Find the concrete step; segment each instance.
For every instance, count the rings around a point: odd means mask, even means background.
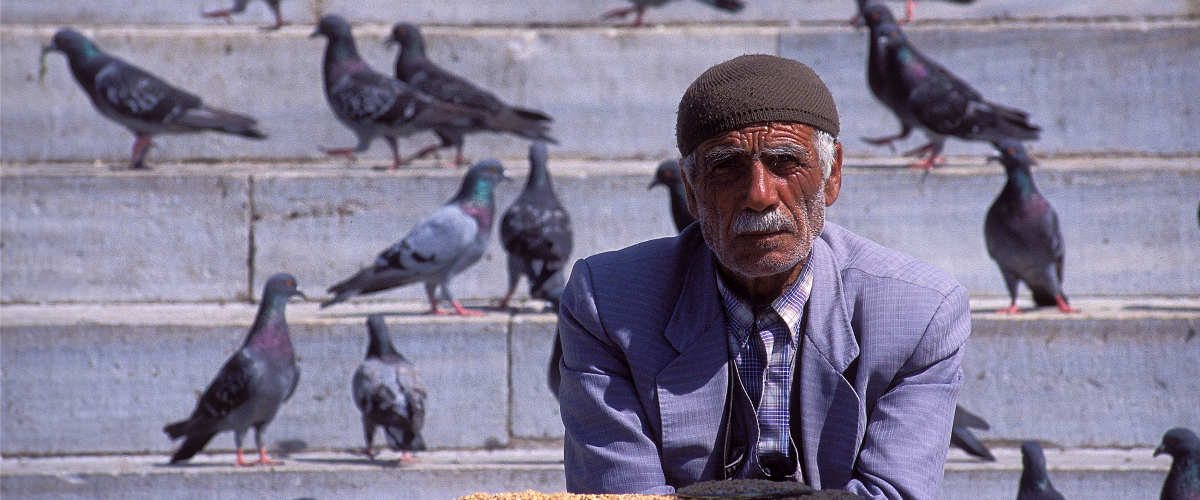
[[[554,117],[555,154],[573,158],[657,160],[675,155],[673,130],[677,103],[685,87],[708,66],[744,53],[774,53],[809,63],[832,89],[842,119],[842,136],[848,156],[892,157],[891,151],[858,140],[897,132],[896,118],[868,92],[864,74],[867,31],[840,23],[676,25],[639,30],[585,26],[507,27],[430,27],[426,31],[431,58],[513,104],[539,109]],[[1193,64],[1200,41],[1200,18],[1154,18],[1131,20],[1004,21],[913,24],[905,29],[920,49],[957,73],[991,100],[1027,110],[1043,129],[1042,138],[1031,146],[1035,153],[1059,155],[1109,154],[1194,155],[1200,152],[1200,124],[1189,89],[1200,88],[1200,68]],[[320,74],[324,40],[307,38],[312,29],[307,24],[265,34],[250,26],[167,26],[86,24],[78,27],[105,49],[204,97],[208,104],[257,117],[270,138],[259,142],[215,134],[160,137],[148,160],[154,165],[183,160],[311,160],[323,157],[319,148],[354,144],[354,135],[334,118],[324,98]],[[100,116],[74,81],[61,55],[51,55],[44,83],[39,83],[38,54],[60,24],[14,24],[22,16],[13,16],[0,25],[0,62],[7,70],[1,75],[0,126],[4,129],[0,160],[127,164],[132,140],[130,132]],[[377,70],[391,74],[395,50],[382,45],[391,20],[356,25],[360,51]],[[523,157],[526,141],[493,134],[476,134],[466,143],[468,156]],[[947,155],[991,155],[990,145],[950,141]],[[433,134],[421,133],[401,142],[407,154],[434,142]],[[378,163],[391,160],[381,141],[363,159]],[[898,146],[906,150],[924,143],[918,133]],[[929,0],[921,8],[952,8]],[[1122,124],[1119,134],[1106,124]],[[1093,1],[1119,8],[1125,4]],[[843,12],[853,4],[839,1]]]
[[[93,454],[168,454],[177,446],[162,434],[162,425],[186,417],[222,362],[240,346],[256,308],[239,304],[1,306],[0,401],[0,455],[30,457]],[[972,303],[973,332],[964,364],[965,381],[959,402],[991,423],[991,430],[977,433],[981,439],[1005,443],[1034,439],[1067,448],[1153,447],[1167,428],[1200,423],[1200,387],[1193,383],[1200,375],[1200,300],[1130,298],[1121,300],[1080,298],[1076,302],[1084,312],[1066,316],[1050,309],[1011,316],[993,313],[1004,301],[979,299]],[[302,301],[289,306],[288,316],[302,374],[297,391],[268,430],[265,441],[275,448],[341,452],[363,446],[360,421],[350,395],[350,380],[366,349],[365,315],[386,313],[397,348],[416,363],[428,387],[426,440],[431,449],[494,449],[560,438],[563,432],[557,404],[546,385],[546,371],[557,317],[533,312],[541,305],[530,302],[518,314],[492,311],[480,318],[427,317],[422,303],[353,304],[325,311]],[[234,439],[223,433],[208,446],[211,452],[231,451]]]
[[[289,455],[282,466],[246,468],[232,467],[233,455],[202,455],[187,467],[168,467],[164,456],[79,457],[40,459],[4,459],[0,467],[0,490],[6,498],[25,500],[119,498],[130,500],[172,498],[225,499],[233,495],[260,498],[366,499],[401,498],[416,500],[448,500],[476,492],[496,493],[531,490],[556,493],[566,488],[560,447],[479,452],[446,451],[420,454],[418,464],[399,464],[386,455],[376,463],[346,453],[300,452]],[[1152,448],[1126,449],[1046,449],[1046,460],[1053,485],[1068,498],[1156,498],[1169,465],[1168,457],[1152,457]],[[942,498],[949,500],[1001,499],[1015,496],[1021,469],[1020,450],[1010,447],[995,447],[996,463],[979,462],[953,449],[948,458]]]
[[[357,22],[387,24],[402,21],[422,24],[471,26],[482,25],[559,25],[622,24],[620,20],[609,22],[599,19],[608,10],[629,6],[627,0],[608,0],[593,2],[553,2],[549,1],[495,2],[482,5],[465,0],[451,1],[418,0],[399,4],[382,0],[285,0],[280,4],[284,19],[297,24],[313,24],[322,12],[338,13]],[[136,0],[129,2],[102,0],[90,2],[70,1],[54,4],[24,0],[13,0],[0,5],[0,16],[8,23],[108,25],[113,24],[174,25],[202,25],[229,29],[240,28],[248,29],[275,22],[265,2],[250,1],[246,12],[233,18],[234,27],[226,26],[224,21],[202,18],[201,12],[230,7],[234,0],[198,0],[191,2],[164,0]],[[1200,12],[1195,5],[1184,0],[1113,2],[1089,0],[1067,3],[1050,3],[1033,0],[1007,0],[1003,2],[981,1],[965,6],[933,1],[923,2],[917,9],[917,19],[925,22],[948,19],[1032,18],[1133,18],[1195,15]],[[675,2],[662,8],[651,8],[646,15],[647,24],[710,23],[753,23],[844,22],[855,13],[854,4],[839,0],[809,0],[800,4],[783,0],[756,0],[747,4],[742,11],[732,14],[689,1]],[[904,4],[892,2],[893,8],[901,12]]]
[[[148,172],[116,172],[84,165],[7,164],[0,173],[1,303],[69,303],[245,301],[260,294],[263,279],[281,270],[293,273],[313,298],[321,297],[323,289],[352,275],[458,190],[462,171],[426,165],[393,173],[374,170],[363,164],[325,163],[303,164],[170,164]],[[1038,186],[1059,213],[1066,249],[1065,290],[1069,296],[1200,296],[1200,233],[1195,206],[1200,198],[1200,163],[1194,158],[1093,158],[1044,160],[1034,172]],[[986,252],[981,231],[985,212],[1005,182],[1001,167],[971,156],[927,174],[908,170],[896,162],[848,158],[840,198],[827,213],[829,219],[870,238],[947,269],[977,297],[1004,297],[1007,293],[1002,278]],[[550,163],[557,192],[572,217],[575,234],[573,257],[579,258],[650,239],[675,235],[663,189],[646,190],[657,161],[578,161],[552,156]],[[504,249],[494,242],[480,262],[454,280],[453,291],[462,299],[496,300],[507,292]],[[514,182],[497,188],[497,210],[506,209],[522,187],[528,164],[524,159],[505,161]],[[421,286],[411,286],[355,300],[424,300]],[[1021,290],[1020,305],[1030,304],[1027,291]]]

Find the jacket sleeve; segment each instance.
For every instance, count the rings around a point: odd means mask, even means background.
[[[845,489],[870,499],[909,500],[940,499],[954,410],[963,377],[961,366],[964,344],[970,332],[970,321],[967,292],[959,284],[948,293],[937,307],[915,347],[901,365],[885,391],[878,398],[869,414],[863,441],[852,479]]]
[[[562,298],[558,328],[563,350],[560,366],[561,378],[559,395],[561,414],[565,430],[564,461],[567,491],[577,493],[670,493],[675,490],[666,484],[653,428],[639,394],[625,353],[626,341],[621,339],[621,332],[608,332],[599,313],[591,268],[586,260],[580,260],[575,266]]]

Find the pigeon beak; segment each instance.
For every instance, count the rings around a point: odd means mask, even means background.
[[[1156,457],[1160,455],[1168,453],[1164,445],[1159,445],[1155,450],[1153,456]]]
[[[320,28],[319,26],[314,29],[314,30],[309,36],[310,39],[315,38],[321,35]]]
[[[656,178],[647,186],[647,190],[649,190],[653,188],[658,185],[662,184],[662,182]]]
[[[296,296],[298,296],[302,298],[303,299],[307,300],[307,296],[301,291],[297,289],[294,294]]]

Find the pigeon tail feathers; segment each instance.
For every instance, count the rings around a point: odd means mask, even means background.
[[[172,457],[170,463],[175,464],[192,458],[207,445],[207,444],[217,433],[210,433],[190,435]],[[179,436],[172,436],[173,439]]]

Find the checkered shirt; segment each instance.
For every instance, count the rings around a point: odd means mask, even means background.
[[[746,390],[757,411],[759,430],[759,440],[751,455],[751,464],[758,464],[758,456],[770,453],[796,460],[791,452],[789,408],[791,384],[804,307],[812,287],[811,259],[807,259],[797,281],[768,306],[752,306],[728,290],[718,272],[717,281],[728,323],[728,340],[730,352]]]

